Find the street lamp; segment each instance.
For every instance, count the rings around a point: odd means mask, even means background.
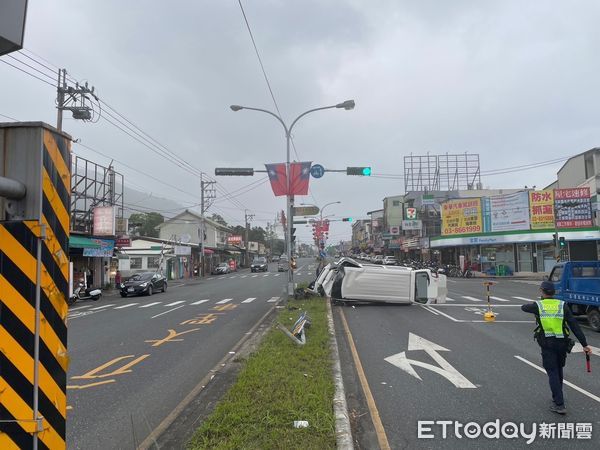
[[[231,110],[235,112],[242,110],[249,110],[262,112],[270,115],[274,117],[280,122],[284,129],[286,138],[286,173],[288,174],[287,181],[288,185],[286,198],[287,198],[286,206],[288,219],[286,229],[286,254],[288,258],[288,262],[291,264],[292,253],[291,232],[293,221],[293,195],[290,194],[291,181],[290,176],[290,150],[291,132],[298,120],[306,115],[316,111],[335,108],[339,109],[350,110],[354,109],[355,105],[354,100],[348,100],[334,105],[329,106],[314,108],[304,112],[295,118],[289,128],[280,116],[270,111],[265,109],[236,105],[230,105]],[[290,268],[288,271],[288,296],[292,296],[294,293],[293,272]]]

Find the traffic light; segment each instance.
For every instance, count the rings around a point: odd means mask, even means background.
[[[368,176],[371,176],[372,171],[370,166],[366,166],[368,167],[347,167],[346,171],[347,175]]]
[[[293,228],[292,226],[291,231],[291,242],[294,243],[296,238],[295,235],[296,228]]]
[[[215,168],[215,175],[218,176],[254,176],[254,168]]]
[[[342,221],[347,222],[352,222],[353,220],[353,218],[351,217],[345,217],[347,218],[343,218]]]
[[[557,237],[558,239],[558,235],[559,234],[555,233],[552,235],[553,239],[553,243],[556,248],[558,242]]]
[[[561,249],[565,248],[566,244],[565,237],[560,237],[559,240],[559,246]]]

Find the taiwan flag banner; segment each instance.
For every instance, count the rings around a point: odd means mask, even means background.
[[[275,196],[283,196],[287,194],[287,184],[286,163],[278,163],[276,164],[265,164],[268,174],[271,185],[273,191]]]
[[[294,162],[290,164],[290,195],[308,195],[309,182],[310,176],[310,169],[313,162]]]

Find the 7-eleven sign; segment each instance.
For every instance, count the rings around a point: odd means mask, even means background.
[[[417,210],[416,208],[408,207],[410,208],[406,208],[406,219],[410,220],[415,219],[417,219]]]

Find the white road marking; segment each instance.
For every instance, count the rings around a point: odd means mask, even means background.
[[[168,313],[183,307],[186,305],[181,305],[164,312],[151,317],[151,318],[155,318]]]
[[[435,315],[439,315],[439,313],[432,309],[424,305],[423,304],[422,308],[430,312]]]
[[[280,273],[278,273],[273,275],[276,277],[280,276]]]
[[[571,387],[577,391],[596,401],[600,403],[600,397],[599,397],[572,383],[566,380],[562,380],[564,384]],[[514,354],[514,357],[523,362],[543,373],[547,372],[541,367],[531,362],[524,358]]]
[[[478,387],[472,383],[439,354],[438,352],[451,350],[420,337],[412,333],[409,333],[408,347],[407,351],[414,351],[421,350],[428,354],[437,364],[437,366],[432,364],[410,359],[406,357],[406,351],[384,358],[384,360],[406,372],[410,375],[422,381],[422,379],[415,370],[413,366],[425,368],[442,376],[452,383],[456,388],[470,389]]]
[[[461,322],[460,320],[456,319],[449,315],[443,312],[436,309],[437,312],[442,315],[446,317],[454,322]]]
[[[309,276],[314,274],[312,272],[308,272],[307,275],[309,275]]]
[[[457,301],[456,300],[452,298],[446,297],[446,301],[453,302]]]
[[[502,298],[494,296],[490,296],[490,300],[491,299],[503,302],[508,302],[509,300]]]
[[[232,276],[231,276],[228,278],[233,279],[237,277],[237,275],[234,275]]]
[[[215,303],[218,304],[223,304],[227,303],[233,299],[231,298],[228,298],[221,300]]]
[[[270,303],[276,302],[281,298],[279,297],[273,297],[270,299],[266,301]]]
[[[132,306],[138,305],[140,303],[131,303],[129,304],[124,305],[117,307],[113,308],[115,309],[122,309]]]
[[[185,284],[183,283],[179,284],[173,285],[168,285],[171,289],[185,286]]]
[[[473,305],[472,303],[468,304],[462,303],[458,304],[458,303],[449,304],[437,303],[439,304],[434,304],[430,305],[431,307],[435,306],[436,307],[472,307]],[[497,304],[491,303],[492,308],[493,307],[519,307],[522,305],[518,304]]]
[[[105,305],[93,308],[90,310],[94,311],[106,308],[117,305],[115,304],[107,304]]]
[[[295,275],[300,276],[302,276],[302,274],[303,273],[299,272]]]
[[[453,280],[447,279],[447,282],[453,283],[457,283],[457,281]]]
[[[86,305],[88,306],[82,306],[73,308],[69,308],[69,312],[89,308],[92,306],[90,305]]]
[[[164,305],[166,307],[173,306],[183,303],[185,303],[185,301],[177,301]]]
[[[252,275],[252,278],[254,278],[258,277],[258,275]]]
[[[256,299],[257,298],[248,298],[245,300],[241,302],[243,303],[250,303]]]
[[[156,302],[154,302],[143,305],[138,308],[146,308],[156,305],[163,303],[160,301]]]
[[[476,302],[481,302],[482,300],[469,296],[461,296],[465,299]]]
[[[247,278],[248,276],[249,275],[244,275],[239,278]]]
[[[528,302],[533,302],[534,300],[527,298],[517,296],[513,296],[512,298]]]
[[[192,303],[189,305],[197,305],[205,303],[209,301],[209,299],[202,299],[204,300],[200,300]]]
[[[267,277],[271,274],[266,273],[268,274],[264,274],[263,277]]]

